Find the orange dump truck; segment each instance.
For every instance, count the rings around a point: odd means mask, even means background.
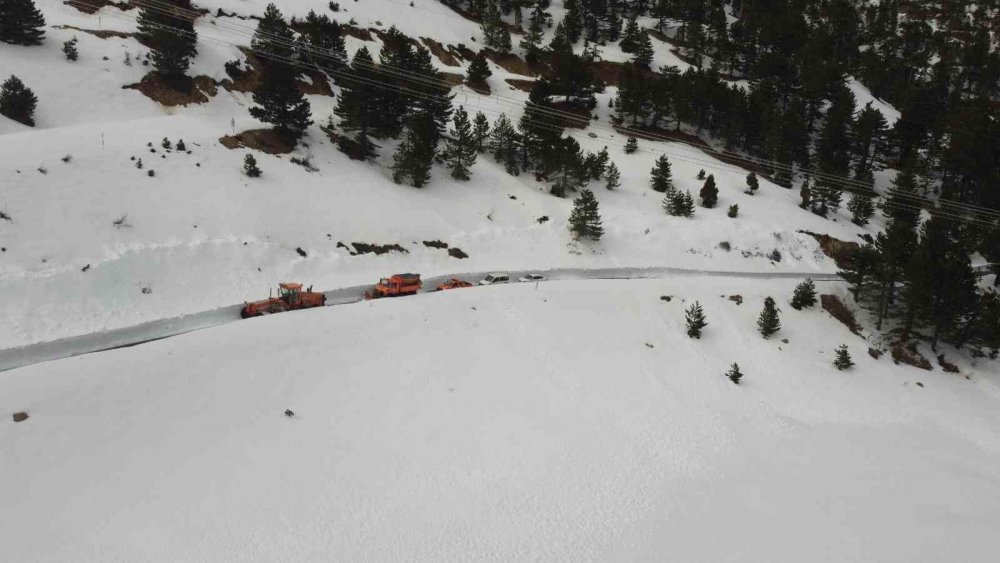
[[[278,313],[293,310],[324,306],[327,297],[321,292],[313,292],[311,286],[304,292],[301,283],[286,283],[279,284],[279,297],[269,297],[268,299],[254,302],[246,302],[241,311],[241,318],[246,318]]]
[[[421,288],[422,282],[419,274],[403,273],[405,274],[396,274],[387,278],[383,278],[375,285],[373,289],[365,293],[365,299],[374,299],[386,297],[392,297],[416,294]]]

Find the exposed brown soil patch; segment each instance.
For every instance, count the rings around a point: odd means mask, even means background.
[[[374,41],[374,38],[369,30],[348,25],[341,25],[341,30],[344,35],[350,36],[363,41]]]
[[[890,346],[890,350],[894,363],[898,364],[902,363],[930,371],[933,370],[932,364],[916,350],[916,341],[912,341],[905,345],[902,341],[897,341]]]
[[[273,129],[255,129],[245,131],[232,136],[223,136],[218,140],[222,145],[230,149],[247,148],[256,149],[269,154],[288,154],[296,147],[294,141]]]
[[[861,327],[854,317],[853,313],[837,296],[829,294],[824,294],[819,297],[823,308],[836,319],[849,328],[852,333],[860,335]]]
[[[104,39],[112,37],[123,38],[128,38],[133,36],[133,34],[125,32],[109,30],[96,30],[80,28],[75,26],[67,25],[62,25],[58,26],[53,26],[54,29],[66,29],[73,30],[92,35]]]
[[[311,79],[311,84],[301,80],[296,80],[296,86],[301,93],[308,95],[314,95],[333,96],[334,94],[328,78],[326,74],[320,71],[312,70],[303,73]]]
[[[421,37],[420,39],[432,54],[440,60],[444,65],[456,67],[461,66],[460,63],[455,54],[446,49],[441,43],[433,39],[425,37]]]
[[[819,234],[806,231],[798,231],[811,236],[816,239],[824,253],[829,257],[834,260],[838,267],[845,268],[849,266],[852,258],[858,251],[860,247],[858,243],[839,240],[824,234]]]
[[[17,412],[12,414],[13,422],[18,423],[16,422],[21,422],[29,418],[26,412],[20,411],[22,412]]]
[[[538,76],[537,69],[531,66],[524,60],[512,53],[501,54],[491,50],[486,49],[484,53],[487,58],[502,68],[512,73],[527,76]]]
[[[728,297],[729,300],[735,302],[737,305],[741,305],[743,301],[743,297],[741,295],[737,294],[738,295],[732,295]]]
[[[470,82],[466,81],[465,84],[467,87],[480,94],[485,95],[491,95],[491,89],[489,85],[485,81],[475,82]]]
[[[88,14],[93,14],[105,7],[112,7],[123,11],[127,11],[136,7],[131,2],[119,4],[110,0],[86,0],[86,2],[77,2],[73,0],[68,0],[63,3],[79,11]]]
[[[460,74],[451,73],[443,72],[439,72],[441,80],[445,81],[453,87],[463,84],[465,80],[464,76]]]
[[[438,240],[432,241],[423,241],[423,243],[426,247],[438,249],[446,249],[449,247],[448,243]]]
[[[959,369],[956,365],[946,361],[944,353],[937,356],[938,364],[945,372],[952,373],[959,373]]]
[[[404,248],[397,243],[383,245],[359,242],[353,242],[350,244],[354,247],[356,254],[360,255],[364,254],[373,253],[377,255],[381,255],[390,252],[397,252],[408,253],[408,250]]]
[[[179,83],[168,83],[158,73],[150,72],[139,83],[122,86],[123,89],[133,89],[137,90],[149,98],[165,106],[176,106],[208,102],[209,98],[217,93],[216,82],[208,76],[198,76],[192,79],[187,79]]]
[[[255,91],[261,85],[263,78],[262,64],[260,60],[245,49],[241,49],[246,57],[246,64],[243,73],[238,77],[221,80],[218,85],[230,92],[239,92],[243,93]],[[309,70],[300,72],[309,77],[312,83],[301,80],[296,80],[296,86],[301,93],[308,95],[316,95],[333,96],[334,94],[326,74],[317,70]]]
[[[460,259],[468,258],[468,255],[458,247],[453,247],[448,250],[449,256]]]
[[[868,353],[870,357],[877,360],[882,356],[883,352],[874,348],[869,347],[868,349]]]

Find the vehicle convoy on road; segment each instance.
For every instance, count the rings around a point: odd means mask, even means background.
[[[543,275],[535,273],[529,273],[519,278],[518,282],[534,282],[543,281],[546,279]]]
[[[323,306],[326,301],[326,295],[320,292],[312,292],[312,285],[304,292],[301,283],[284,282],[279,284],[278,296],[255,302],[246,302],[241,310],[241,318],[248,318],[294,310]]]
[[[421,288],[422,282],[419,274],[404,273],[402,274],[395,274],[387,278],[383,278],[376,284],[372,290],[365,292],[365,299],[376,299],[386,297],[395,297],[416,294]]]
[[[452,278],[438,285],[436,289],[439,291],[460,288],[472,287],[474,285],[472,283],[456,278]]]
[[[497,284],[508,283],[510,279],[509,274],[505,273],[492,273],[487,275],[484,279],[479,282],[479,285],[492,285]]]

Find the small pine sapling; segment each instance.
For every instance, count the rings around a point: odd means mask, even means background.
[[[183,140],[184,139],[179,139],[176,146],[177,150],[181,152],[186,152],[186,146]]]
[[[606,188],[613,191],[620,186],[620,173],[614,162],[611,162],[605,174],[606,182]]]
[[[854,364],[850,355],[846,344],[836,348],[836,355],[834,360],[834,364],[837,369],[842,371],[851,368]]]
[[[73,61],[77,61],[79,56],[78,51],[76,47],[78,40],[75,36],[73,38],[64,42],[62,50],[67,60]]]
[[[632,136],[628,137],[628,138],[623,151],[627,154],[635,153],[638,149],[638,144],[636,138]]]
[[[698,173],[697,178],[699,180],[704,180],[706,177],[706,173],[704,169],[700,169]]]
[[[164,137],[161,143],[162,148],[166,149],[168,150],[172,148],[172,144],[168,138]]]
[[[815,283],[808,278],[797,285],[794,291],[791,305],[794,309],[799,310],[813,306],[816,302],[816,298]]]
[[[696,338],[700,339],[701,334],[701,330],[707,326],[706,318],[700,303],[697,301],[686,310],[686,317],[687,335],[692,338]]]
[[[738,204],[733,204],[729,206],[727,214],[729,218],[736,218],[738,214],[739,208]]]
[[[258,168],[256,159],[250,154],[246,154],[244,161],[244,167],[243,167],[245,174],[249,177],[255,178],[261,176],[262,173],[260,169]]]
[[[765,339],[777,332],[781,327],[779,316],[779,310],[776,306],[773,298],[767,297],[764,302],[764,307],[758,319],[757,323],[758,329]]]
[[[746,176],[747,190],[744,192],[752,196],[759,188],[759,180],[754,172],[751,172]]]
[[[743,376],[739,368],[738,364],[734,362],[726,373],[725,376],[730,379],[733,383],[738,385]]]

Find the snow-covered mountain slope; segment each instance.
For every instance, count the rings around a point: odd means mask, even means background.
[[[554,198],[531,176],[510,177],[486,155],[481,155],[469,183],[453,182],[443,167],[435,167],[431,184],[421,190],[393,184],[388,170],[394,143],[385,143],[376,165],[356,163],[337,151],[315,125],[292,156],[270,156],[254,151],[265,176],[251,180],[240,172],[245,150],[229,150],[218,142],[223,135],[263,126],[248,115],[250,95],[221,89],[204,104],[165,107],[122,85],[133,84],[149,69],[138,62],[148,51],[131,37],[100,37],[64,27],[133,32],[136,11],[108,7],[90,15],[53,0],[40,1],[49,25],[45,44],[36,48],[0,44],[0,68],[19,75],[38,95],[37,128],[30,129],[0,116],[0,208],[11,220],[0,220],[0,312],[0,349],[200,311],[260,297],[279,280],[297,280],[324,289],[367,283],[393,271],[415,271],[428,275],[458,271],[563,267],[676,266],[722,270],[832,272],[836,269],[803,229],[853,241],[863,231],[845,221],[826,221],[796,207],[798,194],[763,181],[757,197],[744,194],[746,172],[683,144],[641,141],[641,151],[627,156],[621,149],[626,138],[608,129],[612,87],[599,96],[598,120],[588,130],[571,132],[587,151],[607,146],[622,173],[622,188],[612,193],[594,183],[608,235],[599,244],[573,243],[565,227],[572,201]],[[431,0],[415,3],[421,17],[408,16],[408,7],[380,1],[346,3],[336,19],[385,28],[394,23],[411,35],[433,37],[449,45],[479,33],[478,26]],[[669,153],[677,187],[697,194],[699,169],[715,174],[721,193],[716,209],[699,209],[693,219],[670,218],[661,211],[660,195],[648,189],[649,170],[661,152]],[[223,62],[243,57],[235,44],[248,44],[254,21],[207,15],[197,21],[202,38],[191,74],[224,79]],[[492,118],[507,112],[516,122],[525,94],[504,84],[505,71],[495,66],[490,86],[506,98],[483,98],[460,86],[454,102]],[[400,244],[408,253],[354,255],[339,243]],[[264,1],[196,4],[214,14],[216,7],[246,15],[262,13]],[[334,97],[311,95],[313,119],[320,124],[333,113]],[[288,17],[326,6],[321,2],[277,2]],[[80,61],[67,62],[60,52],[61,41],[78,36]],[[441,240],[469,255],[461,261],[422,242]],[[160,140],[185,141],[189,154],[162,150]],[[288,159],[308,157],[318,170],[310,172]],[[729,220],[725,209],[739,203],[740,217]],[[779,264],[766,258],[774,249],[783,255]],[[367,43],[351,37],[349,51]],[[375,36],[368,46],[376,53],[380,44]]]
[[[886,561],[990,561],[1000,496],[1000,392],[994,375],[959,359],[960,374],[925,372],[868,357],[866,343],[817,308],[797,312],[786,304],[795,282],[688,278],[675,280],[569,281],[462,290],[265,317],[136,347],[18,369],[0,376],[0,412],[28,411],[26,422],[0,424],[0,541],[9,560],[323,560],[481,560]],[[765,295],[774,295],[782,309],[783,331],[764,341],[754,328]],[[699,341],[684,335],[684,308],[697,298],[710,323]],[[832,367],[833,345],[847,343],[857,365],[844,373]],[[721,375],[735,360],[746,376],[738,387]],[[820,283],[820,292],[840,292],[839,285]],[[742,306],[727,297],[742,294]]]

